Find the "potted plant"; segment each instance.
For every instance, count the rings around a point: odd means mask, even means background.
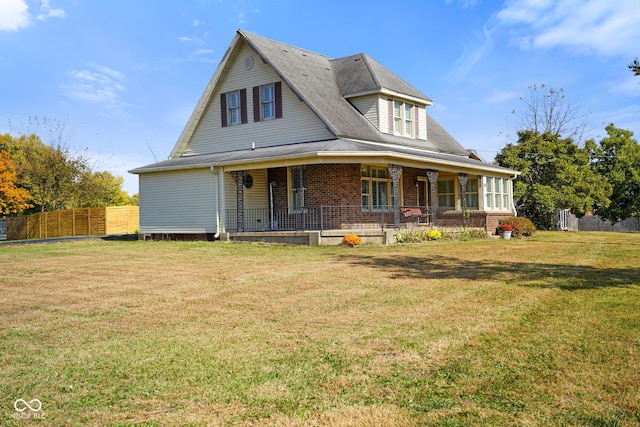
[[[503,239],[508,240],[511,238],[512,231],[512,227],[508,224],[501,224],[498,226],[498,230],[502,235]]]

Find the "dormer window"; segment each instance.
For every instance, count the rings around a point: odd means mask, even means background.
[[[395,100],[393,104],[394,124],[394,134],[410,137],[414,137],[414,106],[410,104],[401,101]]]

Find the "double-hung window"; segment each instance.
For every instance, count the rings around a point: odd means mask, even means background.
[[[240,98],[240,91],[234,91],[232,92],[228,92],[227,95],[228,121],[229,125],[236,125],[241,123]]]
[[[393,132],[397,135],[407,136],[412,137],[414,133],[414,106],[397,100],[393,102],[393,119],[394,127]]]
[[[478,183],[478,179],[468,179],[466,187],[466,209],[478,209],[479,207]]]
[[[261,117],[262,120],[270,120],[275,118],[275,108],[274,85],[272,84],[260,86],[260,95]]]
[[[300,212],[308,207],[307,188],[307,173],[306,166],[301,166],[289,167],[289,205],[293,212]]]
[[[361,169],[361,198],[362,210],[367,211],[376,211],[389,210],[391,203],[391,181],[389,174],[388,168],[384,167],[366,166],[363,165]]]

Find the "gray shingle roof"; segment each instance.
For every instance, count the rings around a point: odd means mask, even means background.
[[[385,89],[415,98],[424,100],[424,104],[432,104],[431,99],[386,68],[365,53],[361,53],[347,57],[331,60],[331,64],[334,71],[336,80],[343,96],[358,93],[378,91]]]
[[[269,63],[294,92],[308,105],[338,138],[347,138],[390,143],[407,146],[413,146],[435,151],[463,155],[468,155],[464,147],[439,125],[432,117],[428,117],[427,141],[401,137],[382,133],[342,96],[347,93],[353,93],[384,88],[415,98],[422,99],[425,105],[432,102],[429,98],[368,56],[363,54],[333,60],[326,56],[275,41],[239,30],[238,34],[259,54],[265,62]]]
[[[135,169],[129,172],[134,173],[142,173],[221,166],[238,165],[250,169],[252,163],[259,163],[274,160],[288,160],[290,164],[295,164],[295,159],[300,159],[301,164],[313,157],[317,158],[334,159],[336,155],[344,155],[351,154],[363,156],[388,156],[398,159],[405,159],[431,163],[435,165],[442,164],[451,165],[480,173],[486,173],[490,172],[513,175],[514,171],[467,157],[444,153],[435,153],[415,148],[345,139],[309,142],[228,152],[178,157]]]

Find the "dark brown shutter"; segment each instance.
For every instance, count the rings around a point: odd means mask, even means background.
[[[254,86],[253,89],[253,121],[256,122],[260,122],[261,117],[260,104],[260,87],[258,86]]]
[[[247,101],[247,90],[245,89],[241,89],[240,92],[240,106],[241,124],[245,124],[248,123]]]
[[[393,99],[388,99],[388,125],[389,129],[388,129],[390,134],[394,134],[394,103]]]
[[[282,86],[281,82],[277,82],[274,84],[275,100],[275,118],[278,119],[283,117],[282,96]]]
[[[415,134],[415,138],[418,139],[419,137],[419,109],[420,107],[416,105],[415,107],[414,105],[414,116]]]
[[[222,93],[220,96],[221,116],[221,124],[223,128],[228,126],[227,117],[227,98],[226,93]]]

